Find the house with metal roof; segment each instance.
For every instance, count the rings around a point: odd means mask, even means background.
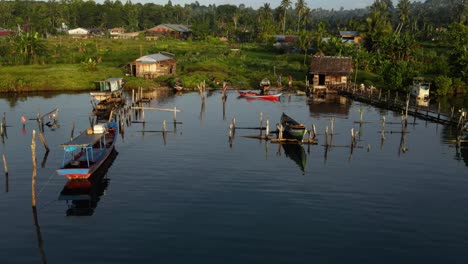
[[[358,31],[340,31],[340,36],[343,42],[348,44],[352,44],[356,45],[362,42],[362,38],[360,32]]]
[[[151,54],[143,56],[127,64],[127,69],[128,73],[132,76],[145,78],[146,79],[154,79],[162,75],[174,75],[176,72],[176,68],[177,62],[174,57],[176,55],[166,52],[158,52],[160,53]]]
[[[159,25],[154,27],[147,30],[146,32],[149,37],[156,36],[164,36],[173,37],[179,39],[186,39],[190,36],[191,32],[190,28],[187,26],[179,24],[161,24]]]

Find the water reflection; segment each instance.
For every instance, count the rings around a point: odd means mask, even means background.
[[[286,156],[296,163],[299,168],[302,172],[304,175],[306,166],[307,160],[307,155],[302,145],[298,144],[280,144],[282,147],[284,151]]]
[[[66,216],[91,216],[96,208],[101,197],[108,186],[110,180],[106,176],[108,170],[119,153],[114,149],[109,157],[93,175],[88,180],[68,180],[61,192],[59,196],[59,200],[66,200],[68,207],[66,211]]]
[[[307,103],[309,107],[309,111],[313,117],[326,116],[337,116],[348,117],[350,109],[352,104],[351,100],[345,97],[341,96],[337,94],[325,94],[327,95],[316,96],[307,99]]]

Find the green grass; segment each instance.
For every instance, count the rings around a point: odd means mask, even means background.
[[[124,77],[125,73],[124,69],[127,63],[136,59],[141,56],[162,51],[166,51],[175,54],[177,62],[177,75],[170,78],[165,77],[152,81],[135,78],[125,77],[128,81],[127,86],[135,88],[165,86],[175,77],[181,78],[185,87],[195,87],[205,80],[208,86],[219,89],[224,81],[232,87],[243,88],[257,88],[261,79],[268,78],[275,83],[277,74],[282,73],[285,78],[289,75],[293,76],[295,85],[301,87],[305,86],[305,76],[309,65],[303,65],[303,54],[280,54],[267,48],[253,44],[232,45],[213,39],[206,41],[182,41],[171,39],[164,39],[156,41],[134,40],[88,39],[74,39],[62,37],[47,40],[46,44],[49,55],[44,58],[42,65],[14,66],[1,66],[0,77],[0,92],[17,91],[70,91],[95,89],[92,82],[110,77]],[[82,62],[91,59],[100,58],[102,62],[97,64],[97,71],[87,71],[83,69]],[[232,48],[240,49],[240,52],[233,51]]]

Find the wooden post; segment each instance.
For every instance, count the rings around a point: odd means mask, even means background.
[[[351,128],[351,148],[354,148],[355,141],[355,137],[354,128]]]
[[[233,117],[231,123],[233,125],[233,129],[235,129],[235,117]]]
[[[31,151],[32,153],[32,207],[35,208],[36,206],[36,174],[37,176],[36,167],[36,132],[37,131],[33,130],[32,135]]]
[[[166,134],[166,120],[163,120],[162,130],[164,134],[165,132]]]
[[[136,90],[132,89],[132,106],[134,104],[135,100],[135,91]]]
[[[268,139],[269,137],[269,119],[266,120],[266,125],[265,138]]]
[[[406,103],[405,118],[405,128],[408,124],[408,116],[409,106],[409,102],[410,100],[408,96]]]
[[[70,138],[70,140],[72,140],[74,136],[75,122],[73,122],[71,133]]]
[[[280,140],[282,140],[283,136],[283,126],[281,124],[277,124],[277,132],[278,130],[277,138]]]
[[[362,125],[363,119],[363,110],[361,106],[359,112],[360,110],[360,122]]]
[[[176,121],[177,119],[177,110],[175,106],[174,109],[174,116],[173,120],[174,118],[174,123],[178,122]]]
[[[260,124],[259,122],[260,135],[262,133],[263,119],[263,112],[260,112]]]
[[[332,117],[330,118],[331,126],[331,135],[334,135],[334,117]]]
[[[43,145],[44,145],[46,152],[49,152],[49,148],[44,137],[43,133],[41,131],[39,134],[39,138]]]
[[[3,154],[3,159],[5,174],[6,177],[8,177],[8,169],[7,162],[5,154]]]
[[[313,127],[313,137],[315,140],[316,136],[316,126],[315,125],[311,126]]]
[[[438,114],[437,119],[439,122],[440,118],[440,108],[441,106],[439,101],[438,106],[438,111],[437,109]]]
[[[382,126],[381,137],[383,141],[385,138],[385,116],[383,116],[382,119]]]
[[[325,131],[325,145],[328,146],[328,126],[326,126]]]

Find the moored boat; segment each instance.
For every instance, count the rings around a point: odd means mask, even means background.
[[[239,97],[240,98],[244,98],[259,99],[273,101],[279,101],[281,95],[282,95],[281,93],[275,94],[264,94],[253,92],[244,92],[238,91]]]
[[[68,142],[61,144],[64,150],[62,165],[62,167],[56,170],[58,175],[67,177],[69,179],[87,179],[102,165],[114,148],[118,132],[118,124],[113,121],[108,123],[95,125],[92,129],[90,128]]]
[[[428,100],[429,100],[430,88],[430,83],[425,81],[424,80],[424,79],[420,77],[417,77],[413,79],[413,85],[410,91],[410,94],[417,99]]]
[[[123,78],[108,78],[108,79],[101,81],[96,81],[95,83],[97,90],[97,91],[90,92],[91,97],[97,101],[99,102],[100,101],[108,99],[114,97],[121,97],[123,92],[124,87],[126,82]]]
[[[284,133],[284,137],[288,138],[295,139],[301,142],[303,138],[307,132],[306,126],[303,124],[298,122],[292,118],[287,115],[283,112],[280,120],[283,127]]]

